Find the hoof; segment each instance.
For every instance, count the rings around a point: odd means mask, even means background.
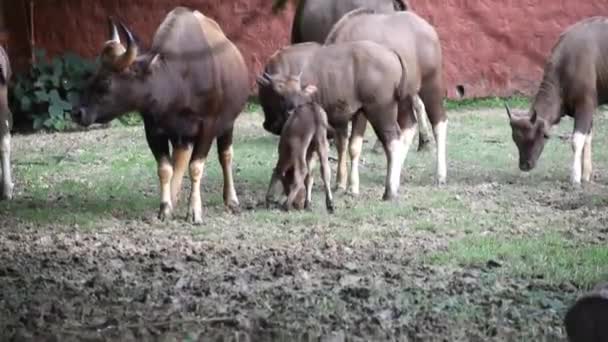
[[[435,185],[441,187],[446,185],[447,183],[446,179],[438,179],[435,181]]]
[[[389,192],[385,192],[382,199],[384,201],[391,201],[395,199],[397,197],[395,193]]]
[[[335,208],[333,202],[331,201],[327,201],[326,204],[326,208],[328,213],[333,214],[335,212]]]
[[[240,205],[238,201],[227,201],[229,202],[225,203],[225,207],[229,212],[233,214],[237,214],[241,212],[241,210]],[[268,201],[267,204],[268,206]]]
[[[346,193],[347,192],[346,190],[346,186],[342,187],[343,186],[338,186],[334,189],[334,193],[338,195],[342,195]]]
[[[203,222],[202,218],[202,214],[201,210],[198,210],[190,208],[190,209],[187,216],[187,221],[188,221],[193,224],[198,225],[202,224]]]
[[[430,140],[424,140],[419,143],[417,151],[420,152],[424,152],[429,151],[431,150],[430,145]]]
[[[304,209],[310,211],[312,211],[312,205],[311,201],[307,200],[306,200],[304,204]]]
[[[172,214],[172,205],[166,202],[162,202],[160,206],[159,212],[158,215],[158,219],[162,221],[165,221],[170,219]]]
[[[579,190],[582,189],[582,183],[580,182],[571,182],[571,188],[575,190]]]
[[[360,192],[361,191],[352,189],[349,191],[349,195],[352,195],[350,196],[357,198],[355,197],[359,197],[360,193]]]

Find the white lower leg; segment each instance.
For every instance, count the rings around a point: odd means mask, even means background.
[[[2,139],[0,143],[1,164],[2,170],[2,197],[6,199],[11,199],[13,194],[13,186],[11,172],[11,165],[10,161],[11,155],[11,138],[10,133],[6,133],[6,134]]]
[[[404,158],[404,148],[403,143],[401,139],[394,139],[388,143],[387,150],[388,148],[387,163],[388,172],[387,174],[385,194],[385,199],[389,199],[395,196],[397,192],[399,186],[401,170],[403,164]]]
[[[403,151],[403,160],[405,161],[406,158],[410,147],[411,147],[414,138],[416,134],[416,126],[411,126],[413,127],[405,128],[403,131],[401,136],[401,140],[403,143],[404,150]]]
[[[592,151],[591,147],[592,143],[592,131],[586,137],[583,152],[582,176],[582,181],[587,182],[591,181],[592,171]]]
[[[359,175],[359,164],[360,158],[363,142],[363,136],[351,136],[350,149],[351,166],[350,175],[350,190],[352,194],[358,195],[360,190]]]
[[[345,190],[347,186],[347,166],[346,153],[347,155],[346,137],[343,138],[338,136],[336,140],[338,149],[338,159],[337,182],[337,188],[341,190]]]
[[[586,135],[580,132],[574,132],[572,136],[572,148],[574,156],[573,157],[573,161],[571,173],[571,183],[574,185],[578,185],[581,183],[582,169],[583,164],[582,157],[584,147],[586,138]]]
[[[428,136],[429,130],[429,126],[427,120],[427,114],[424,103],[419,96],[413,96],[413,107],[416,118],[419,125],[420,132]]]
[[[447,142],[447,126],[448,120],[447,120],[438,123],[434,126],[434,130],[437,148],[436,150],[437,182],[440,184],[446,184],[447,174],[446,148]]]
[[[173,175],[171,178],[171,202],[174,207],[177,206],[178,201],[180,192],[182,187],[183,178],[192,154],[192,146],[188,146],[186,147],[180,147],[174,148],[173,153]]]
[[[224,199],[224,203],[229,207],[234,207],[239,205],[239,203],[234,184],[233,176],[232,171],[233,147],[231,146],[220,155],[220,162],[222,167],[224,182],[224,187],[223,191]]]
[[[312,201],[312,191],[314,180],[313,174],[313,170],[315,166],[315,162],[314,158],[313,158],[308,161],[308,173],[306,177],[306,204],[309,205]]]
[[[194,160],[190,162],[190,174],[192,186],[191,190],[189,206],[189,214],[191,219],[193,223],[202,223],[202,211],[201,188],[201,182],[204,169],[205,159],[200,159],[198,160]]]
[[[171,181],[173,174],[173,168],[171,164],[167,158],[163,157],[158,163],[157,170],[160,186],[160,199],[161,201],[159,215],[158,215],[161,220],[163,220],[169,217],[173,209],[171,195]]]

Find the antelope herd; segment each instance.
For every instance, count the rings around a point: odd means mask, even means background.
[[[404,0],[355,0],[343,1],[307,0],[300,3],[295,15],[292,33],[292,44],[281,48],[272,55],[257,80],[259,97],[264,113],[264,130],[280,136],[277,163],[273,171],[266,199],[270,204],[279,185],[283,187],[284,209],[308,207],[311,203],[313,162],[315,153],[320,159],[328,212],[334,210],[328,154],[330,139],[335,139],[338,152],[337,189],[360,193],[358,170],[364,134],[368,120],[385,152],[387,162],[384,200],[394,199],[399,187],[401,170],[420,122],[419,147],[428,143],[425,120],[429,119],[436,144],[436,182],[443,185],[447,179],[447,118],[443,100],[446,90],[442,72],[443,59],[439,37],[432,25],[412,11]],[[109,20],[109,40],[101,46],[100,66],[90,80],[72,114],[73,120],[83,126],[108,122],[127,112],[138,111],[143,119],[147,142],[156,161],[160,188],[159,219],[168,219],[177,205],[184,175],[188,170],[192,183],[187,217],[194,223],[202,223],[201,181],[208,153],[215,138],[224,179],[223,196],[225,205],[233,210],[239,206],[232,170],[234,125],[250,94],[247,66],[239,49],[229,40],[215,21],[196,10],[178,6],[168,14],[157,30],[150,48],[140,51],[133,34],[126,25]],[[514,142],[519,152],[519,166],[522,171],[533,170],[553,127],[566,115],[574,117],[572,183],[575,187],[591,178],[592,117],[598,106],[608,102],[608,18],[591,17],[574,24],[563,32],[548,58],[541,83],[528,113],[514,112],[505,104]],[[10,64],[4,50],[0,50],[0,156],[2,171],[2,198],[11,199],[13,187],[10,168],[10,133],[12,118],[7,99],[7,86],[11,75]],[[347,169],[347,150],[351,161],[350,173]]]

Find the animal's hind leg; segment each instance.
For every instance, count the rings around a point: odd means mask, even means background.
[[[411,97],[406,98],[398,108],[398,120],[399,126],[401,130],[401,134],[400,138],[403,143],[404,148],[403,153],[404,162],[411,146],[416,133],[417,124],[414,109],[412,103],[414,99]]]
[[[418,123],[419,138],[418,151],[427,150],[429,149],[430,141],[430,128],[427,122],[428,116],[424,104],[418,95],[414,95],[413,98],[413,107],[414,113]]]
[[[201,187],[201,182],[204,170],[205,163],[213,140],[213,135],[207,130],[203,129],[199,136],[199,140],[195,143],[189,167],[191,182],[191,190],[189,204],[189,209],[187,217],[192,223],[197,224],[202,223],[202,210]]]
[[[304,207],[305,209],[309,209],[311,207],[312,199],[312,191],[314,180],[313,172],[315,165],[315,159],[313,158],[314,154],[310,153],[307,157],[307,167],[308,171],[305,179],[306,193],[306,197]]]
[[[443,104],[443,89],[439,80],[425,82],[419,93],[421,99],[424,103],[429,120],[433,128],[436,144],[436,180],[437,184],[445,184],[447,179],[447,159],[446,155],[447,149],[447,127],[448,121]]]
[[[590,98],[586,98],[579,101],[576,106],[575,113],[574,131],[572,135],[572,139],[573,161],[571,173],[571,182],[574,187],[579,187],[581,183],[581,179],[585,170],[585,164],[589,165],[588,175],[589,179],[591,175],[591,145],[592,113],[596,110],[596,105],[594,100]],[[588,148],[587,155],[585,155],[585,148],[588,144]],[[587,156],[589,160],[585,160]]]
[[[331,170],[329,164],[328,154],[329,148],[329,143],[327,140],[325,130],[321,130],[317,134],[316,141],[317,139],[317,153],[320,160],[321,168],[322,180],[323,180],[326,198],[326,208],[329,213],[333,213],[334,209],[333,198],[331,190]]]
[[[592,154],[591,150],[592,146],[592,129],[587,136],[585,140],[583,151],[582,177],[582,181],[587,182],[591,182],[592,172]]]
[[[377,136],[382,143],[384,148],[387,160],[387,170],[385,188],[385,192],[383,196],[383,200],[391,200],[396,197],[400,180],[401,170],[404,160],[404,150],[403,141],[401,138],[401,131],[398,123],[395,119],[397,118],[397,105],[391,107],[381,106],[374,106],[369,108],[365,108],[366,117],[370,122]],[[383,121],[390,118],[394,118],[393,121]]]
[[[224,203],[226,207],[233,211],[238,210],[239,204],[234,184],[232,169],[233,149],[232,141],[233,139],[233,128],[231,128],[223,135],[217,138],[217,143],[219,160],[222,168],[224,181],[223,194]]]
[[[285,209],[289,210],[293,208],[293,204],[300,191],[304,186],[304,178],[308,171],[306,166],[306,162],[305,157],[303,152],[302,155],[296,157],[296,160],[294,161],[293,182],[290,186],[289,193],[287,199],[285,203]]]
[[[360,190],[359,183],[359,166],[360,156],[362,151],[363,139],[367,125],[367,120],[362,112],[358,112],[352,122],[352,127],[349,147],[349,151],[351,160],[350,179],[350,192],[354,195],[358,195]]]
[[[158,216],[159,219],[163,221],[171,217],[173,209],[171,198],[171,188],[170,184],[173,173],[173,168],[170,162],[169,140],[167,136],[155,134],[150,120],[143,116],[146,139],[149,147],[157,162],[157,173],[160,185],[160,206]]]
[[[335,129],[335,137],[338,154],[337,181],[337,191],[345,191],[347,186],[347,162],[346,158],[347,150],[347,143],[348,137],[347,127],[341,127]]]

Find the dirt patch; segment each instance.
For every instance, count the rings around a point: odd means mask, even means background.
[[[325,239],[313,239],[289,246],[262,247],[243,243],[210,243],[133,226],[91,234],[71,233],[51,234],[35,233],[11,233],[0,237],[0,289],[2,339],[25,341],[41,340],[148,340],[162,337],[166,340],[218,336],[231,339],[241,335],[257,340],[305,339],[311,337],[357,340],[405,338],[412,340],[439,340],[449,336],[461,338],[517,336],[512,324],[535,319],[557,326],[557,315],[532,318],[524,315],[505,318],[511,322],[486,321],[483,312],[466,313],[453,309],[468,301],[488,301],[488,313],[527,300],[529,290],[514,282],[490,281],[484,269],[466,270],[449,270],[414,263],[411,254],[394,245],[361,244],[349,246]],[[468,321],[468,329],[454,325],[460,320]],[[488,269],[501,266],[489,263]]]

